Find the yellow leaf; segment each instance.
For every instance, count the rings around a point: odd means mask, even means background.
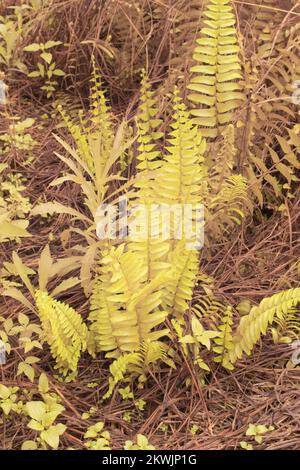
[[[52,426],[48,429],[41,432],[41,437],[48,445],[54,449],[57,449],[59,444],[59,438],[61,434],[65,431],[66,428],[67,427],[61,424],[57,424],[59,425]]]
[[[28,237],[32,235],[24,229],[29,225],[27,221],[20,220],[20,221],[5,222],[1,222],[0,225],[0,236],[9,237],[13,237],[11,238],[18,237]]]
[[[51,295],[54,296],[58,295],[60,293],[72,288],[74,286],[80,283],[80,279],[76,277],[71,277],[63,281],[51,292]]]
[[[35,441],[31,440],[26,440],[28,441],[24,441],[21,447],[21,450],[37,450],[37,443]]]
[[[203,334],[204,330],[204,329],[200,322],[196,317],[192,317],[191,323],[192,329],[192,331],[194,335],[197,339]]]
[[[23,263],[21,259],[17,254],[16,252],[13,252],[12,259],[13,257],[13,262],[15,266],[16,270],[18,274],[29,291],[32,295],[33,297],[34,295],[34,289],[30,281],[26,271],[26,267]]]
[[[39,422],[41,422],[44,417],[46,413],[46,406],[44,402],[40,401],[31,401],[26,403],[26,409],[30,417],[35,420]]]
[[[17,376],[23,373],[26,375],[31,382],[34,382],[35,372],[34,368],[29,364],[26,363],[26,362],[22,362],[18,364]]]
[[[20,302],[30,310],[32,311],[36,311],[34,307],[25,297],[19,290],[13,287],[6,289],[1,295],[8,296],[17,300]]]
[[[41,254],[39,261],[38,273],[39,279],[39,286],[40,290],[45,290],[49,279],[53,263],[52,260],[48,243],[44,248]]]

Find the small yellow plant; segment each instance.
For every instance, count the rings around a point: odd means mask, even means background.
[[[41,86],[41,90],[43,90],[46,94],[47,98],[51,98],[53,95],[58,85],[58,82],[55,77],[64,77],[65,75],[64,71],[58,68],[53,60],[53,56],[50,50],[54,47],[61,45],[63,43],[60,41],[48,41],[45,43],[34,43],[30,44],[22,49],[26,52],[30,52],[32,53],[39,52],[39,57],[43,62],[37,62],[37,70],[33,71],[28,74],[28,77],[35,78],[41,78],[44,80],[45,84]]]
[[[97,422],[97,423],[89,427],[84,435],[84,439],[86,439],[85,446],[90,450],[111,450],[110,446],[110,435],[108,431],[103,431],[104,426],[104,422]],[[93,440],[86,440],[91,439]]]
[[[33,151],[37,143],[32,137],[28,130],[35,124],[35,119],[31,118],[27,118],[23,120],[16,119],[12,124],[10,124],[7,132],[0,135],[0,139],[3,143],[2,147],[0,150],[0,155],[4,156],[10,154],[11,152],[16,154],[20,153],[25,164],[31,163],[33,158]],[[24,156],[28,157],[25,160]]]
[[[35,450],[39,448],[46,450],[48,446],[53,449],[58,449],[60,437],[65,431],[67,427],[61,423],[55,423],[57,418],[64,410],[63,406],[54,402],[47,404],[41,401],[31,401],[26,403],[26,411],[31,419],[28,424],[28,427],[33,430],[39,432],[39,435],[35,441],[25,441],[22,445],[22,450]]]
[[[127,450],[155,450],[155,447],[149,443],[148,438],[145,436],[141,434],[138,434],[136,438],[136,444],[134,444],[134,442],[130,440],[128,440],[125,442],[124,449]]]

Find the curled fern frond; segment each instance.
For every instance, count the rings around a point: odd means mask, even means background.
[[[134,353],[128,353],[122,355],[113,362],[110,366],[110,372],[111,376],[109,378],[109,387],[107,391],[103,397],[103,401],[104,400],[110,397],[117,383],[124,379],[126,373],[135,371],[140,372],[140,366],[142,359],[142,355],[138,352]]]
[[[252,308],[248,315],[242,317],[237,329],[233,335],[233,347],[229,352],[229,356],[231,363],[235,363],[237,359],[240,359],[245,352],[249,356],[255,345],[259,340],[261,336],[266,334],[269,325],[272,325],[276,317],[280,320],[293,311],[294,307],[300,302],[300,288],[294,288],[276,294],[270,297],[263,299],[259,305]]]

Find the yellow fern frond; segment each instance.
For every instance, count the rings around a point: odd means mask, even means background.
[[[143,359],[143,367],[146,372],[147,368],[152,364],[154,364],[161,361],[173,368],[175,368],[174,362],[172,360],[169,356],[170,349],[168,345],[160,341],[152,341],[148,340],[143,343],[141,348],[141,352]]]
[[[192,124],[189,112],[179,96],[177,87],[175,89],[174,94],[173,117],[171,125],[171,130],[168,141],[169,145],[166,147],[167,153],[165,157],[158,183],[160,188],[159,195],[159,202],[169,204],[197,204],[201,203],[206,193],[206,169],[203,156],[206,149],[206,143],[198,129],[198,127]]]
[[[112,114],[111,109],[107,102],[102,86],[101,79],[96,67],[94,57],[92,61],[93,65],[91,82],[90,107],[92,114],[92,119],[91,117],[92,125],[89,134],[89,145],[93,158],[95,173],[98,177],[101,177],[106,164],[111,154],[114,140],[114,135],[112,121]]]
[[[43,329],[43,333],[46,341],[50,347],[51,353],[56,362],[55,368],[62,374],[72,379],[76,376],[78,362],[81,352],[85,351],[87,344],[87,328],[79,314],[70,306],[54,299],[44,291],[36,290],[35,295],[36,305]]]
[[[271,329],[271,331],[274,343],[291,343],[293,339],[295,340],[299,340],[300,334],[299,313],[299,309],[295,308],[285,314],[283,318],[275,317],[274,321],[274,325]]]
[[[164,296],[164,304],[165,308],[170,315],[178,319],[182,319],[183,314],[189,307],[189,303],[192,299],[199,266],[198,254],[196,250],[190,250],[185,248],[185,241],[180,241],[173,252],[170,256],[170,260],[173,271],[172,281],[168,282]]]
[[[92,323],[90,329],[94,338],[96,351],[114,351],[119,348],[117,339],[113,334],[113,327],[111,321],[112,316],[117,314],[117,310],[112,303],[108,302],[106,292],[105,294],[106,280],[106,276],[101,276],[100,274],[94,279],[92,293],[90,299],[90,312],[89,319]]]
[[[276,318],[281,319],[291,312],[300,301],[300,288],[294,288],[276,294],[270,297],[263,299],[259,305],[253,307],[248,315],[242,317],[238,327],[233,336],[233,348],[229,352],[229,358],[232,363],[241,358],[244,352],[249,356],[255,344],[259,341],[261,336],[266,334],[268,326],[272,324]]]
[[[237,109],[244,98],[241,83],[242,76],[241,69],[241,62],[239,56],[239,48],[235,26],[236,22],[230,0],[210,0],[204,12],[204,26],[201,31],[193,57],[197,64],[191,68],[192,75],[188,89],[193,92],[187,96],[196,107],[190,111],[195,118],[195,122],[200,125],[203,135],[214,139],[218,134],[223,126],[233,121],[233,111]]]
[[[220,137],[215,141],[210,144],[210,146],[206,161],[207,161],[209,174],[209,181],[208,183],[211,191],[216,195],[220,191],[223,181],[233,175],[232,174],[237,162],[237,149],[235,144],[236,130],[232,124],[228,124],[222,131]]]
[[[206,195],[206,169],[203,155],[206,148],[206,143],[197,127],[192,124],[189,113],[179,97],[176,87],[174,97],[172,128],[168,140],[167,153],[162,164],[161,173],[157,182],[160,188],[158,201],[163,204],[178,205],[182,211],[190,204],[193,223],[196,219],[196,209],[203,201]],[[184,312],[188,307],[188,301],[191,300],[198,270],[198,255],[197,251],[188,246],[190,235],[185,233],[185,226],[179,227],[175,217],[171,220],[170,235],[170,250],[168,260],[174,270],[173,279],[168,283],[164,298],[164,305],[169,314],[181,318]],[[175,232],[179,229],[181,235],[178,240]]]
[[[214,339],[215,347],[213,347],[213,351],[218,354],[214,357],[214,361],[221,364],[224,367],[230,370],[234,368],[229,359],[229,354],[233,347],[232,330],[233,320],[232,318],[233,314],[231,306],[227,308],[218,327],[220,334],[217,338]]]
[[[107,391],[103,397],[103,401],[104,400],[110,397],[115,387],[118,382],[124,379],[126,373],[130,371],[131,373],[136,372],[140,373],[140,368],[142,360],[142,355],[138,352],[134,353],[128,353],[122,355],[113,362],[110,366],[110,372],[111,376],[109,378],[109,387]]]
[[[107,175],[103,174],[113,149],[115,136],[114,135],[112,111],[107,102],[100,78],[93,59],[93,68],[91,81],[90,102],[90,108],[91,116],[87,117],[82,109],[78,113],[78,118],[76,121],[68,116],[60,103],[57,107],[61,115],[65,124],[73,138],[76,144],[76,149],[79,156],[94,176],[98,182],[104,180]]]
[[[57,108],[68,130],[75,141],[78,152],[83,161],[88,167],[92,171],[94,170],[94,166],[93,159],[89,146],[88,137],[87,133],[85,131],[84,125],[82,119],[82,111],[78,111],[78,122],[70,118],[61,105],[59,104]]]
[[[280,40],[280,35],[278,35],[278,27],[282,22],[284,18],[284,12],[279,9],[277,0],[259,0],[258,5],[257,11],[254,23],[254,33],[256,37],[257,45],[257,51],[260,58],[268,58],[273,51],[274,54],[274,42],[273,44],[275,33],[277,37],[276,43]]]
[[[163,133],[158,130],[163,121],[157,117],[159,109],[158,108],[158,101],[146,75],[144,71],[142,74],[141,92],[139,108],[137,116],[138,138],[138,144],[137,167],[140,177],[142,172],[150,170],[154,170],[160,167],[160,162],[158,159],[160,153],[157,148],[157,143],[159,139],[163,137]]]
[[[192,307],[192,312],[196,314],[201,320],[205,319],[205,323],[212,329],[216,329],[217,325],[218,325],[225,314],[226,310],[226,306],[219,300],[215,297],[211,289],[206,289],[205,281],[203,282],[200,278],[200,285],[197,285],[197,291],[194,296],[194,301]],[[199,286],[201,289],[200,291]]]
[[[130,243],[130,250],[137,252],[138,256],[143,256],[147,267],[147,280],[153,280],[162,270],[167,268],[166,260],[169,249],[169,245],[168,241],[162,239],[161,233],[162,229],[161,225],[152,211],[153,204],[157,203],[159,189],[156,181],[158,173],[162,163],[158,149],[157,142],[163,135],[158,129],[162,122],[157,116],[158,112],[158,101],[144,72],[142,73],[141,96],[137,121],[138,133],[137,178],[135,184],[136,191],[134,201],[134,205],[140,205],[143,209],[143,213],[135,213],[135,218],[141,225],[144,224],[146,228],[146,233],[142,236]]]

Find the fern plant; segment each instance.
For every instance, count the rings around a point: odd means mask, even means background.
[[[197,249],[191,249],[190,243],[194,241],[183,230],[181,239],[177,239],[176,231],[181,228],[173,224],[167,238],[163,238],[162,221],[158,219],[155,223],[155,238],[148,230],[146,235],[132,239],[130,233],[126,241],[117,247],[108,247],[100,262],[91,297],[91,310],[90,314],[91,330],[95,336],[95,351],[102,351],[106,353],[106,357],[117,358],[111,367],[112,376],[106,398],[110,395],[115,384],[128,373],[136,375],[142,374],[142,369],[137,367],[137,363],[143,361],[146,368],[160,359],[166,361],[167,356],[162,353],[162,336],[168,336],[169,332],[163,325],[166,317],[178,320],[177,328],[186,321],[185,315],[193,298],[194,287],[198,279],[199,257]],[[158,104],[147,79],[143,75],[141,91],[141,102],[137,119],[138,138],[137,175],[134,181],[131,204],[143,204],[149,214],[152,205],[178,206],[191,205],[193,223],[196,218],[195,207],[207,199],[211,220],[219,220],[224,226],[236,223],[242,212],[234,202],[241,204],[246,195],[247,187],[242,177],[235,176],[222,183],[219,198],[208,197],[207,169],[205,159],[206,143],[181,99],[176,87],[173,96],[173,118],[165,149],[161,151],[161,147],[159,127],[162,122],[157,118]],[[145,361],[143,349],[147,341],[156,342],[158,348],[155,357],[151,353],[149,361]],[[203,370],[208,368],[201,356],[201,346],[193,346],[197,358],[197,363]],[[147,231],[153,224],[150,213],[150,221],[146,221]],[[219,332],[213,332],[211,337],[219,336]],[[213,230],[213,225],[209,221],[209,227]]]
[[[156,238],[152,239],[149,232],[145,238],[131,239],[129,234],[128,240],[117,248],[110,248],[107,255],[103,257],[95,283],[91,300],[91,313],[92,329],[95,333],[97,349],[107,352],[107,357],[118,357],[116,364],[111,366],[113,376],[107,397],[111,392],[112,386],[120,379],[115,374],[115,369],[124,371],[122,375],[145,356],[144,344],[155,341],[159,349],[152,351],[148,359],[143,361],[146,366],[160,359],[166,361],[166,355],[160,339],[170,331],[162,325],[167,315],[182,317],[188,305],[186,300],[191,300],[198,269],[198,256],[196,251],[186,249],[186,244],[190,239],[177,240],[173,229],[168,240],[162,239],[162,227],[158,222]],[[138,173],[135,181],[133,201],[143,203],[148,211],[153,201],[157,204],[195,204],[201,201],[205,190],[205,168],[203,164],[204,140],[189,120],[189,115],[176,90],[174,96],[174,117],[166,157],[159,159],[160,155],[155,142],[162,136],[157,131],[160,122],[156,117],[157,111],[155,99],[145,77],[142,83],[142,95],[140,113],[138,120],[138,146],[137,169]],[[181,260],[182,250],[187,252],[183,261]]]
[[[124,191],[130,199],[130,187],[134,181],[127,181],[121,174],[119,163],[126,155],[134,140],[129,134],[124,121],[115,129],[113,125],[113,118],[111,110],[107,103],[98,72],[94,66],[91,82],[90,117],[85,116],[84,111],[79,109],[77,119],[69,117],[64,111],[62,105],[58,103],[58,110],[73,140],[72,144],[55,134],[56,139],[68,156],[64,156],[60,153],[56,153],[57,157],[66,165],[69,171],[53,181],[50,185],[59,186],[68,181],[79,185],[83,194],[84,210],[79,210],[66,206],[55,200],[36,205],[30,215],[68,214],[73,217],[73,223],[70,229],[70,235],[73,231],[83,237],[85,246],[81,274],[81,283],[87,296],[91,293],[92,270],[101,248],[107,244],[97,238],[97,227],[102,219],[97,210],[110,201],[112,205]],[[115,189],[108,194],[108,189],[114,184]],[[84,227],[73,226],[79,223]]]

